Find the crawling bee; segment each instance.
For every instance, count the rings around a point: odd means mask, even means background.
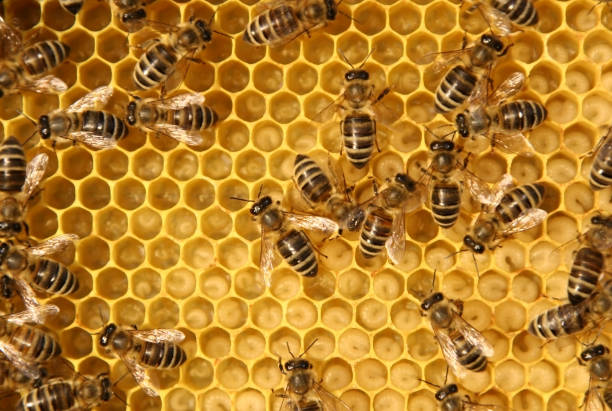
[[[463,396],[459,394],[457,384],[448,384],[438,390],[435,395],[436,400],[439,402],[439,411],[498,411],[507,410],[507,408],[490,404],[481,404],[472,402],[468,396]]]
[[[446,299],[442,293],[436,292],[423,300],[421,307],[429,318],[433,331],[448,365],[455,375],[460,378],[466,376],[465,369],[477,372],[485,371],[488,362],[487,357],[491,357],[494,352],[491,345],[483,335],[462,318],[462,303]]]
[[[145,99],[131,101],[127,107],[126,121],[129,125],[146,129],[169,136],[188,145],[197,145],[203,142],[200,132],[210,128],[216,124],[218,117],[214,110],[204,104],[204,97],[199,94],[191,93],[189,94],[181,94],[167,100]]]
[[[51,140],[55,145],[58,141],[69,140],[76,142],[81,142],[94,148],[103,149],[113,148],[119,140],[127,135],[128,129],[123,120],[111,113],[92,109],[101,106],[105,106],[114,91],[110,86],[102,86],[90,92],[65,109],[60,109],[39,117],[38,130],[42,140]]]
[[[106,353],[118,356],[124,363],[144,392],[150,396],[159,396],[146,373],[146,368],[164,369],[175,368],[183,364],[186,359],[186,352],[177,344],[184,340],[184,335],[181,331],[170,329],[163,329],[141,330],[119,327],[111,322],[103,330],[99,339],[99,344]]]
[[[586,411],[603,410],[607,406],[612,408],[612,385],[610,384],[612,376],[612,365],[610,361],[610,350],[605,346],[600,344],[586,349],[581,353],[579,361],[581,365],[587,365],[589,368],[589,385],[584,402]]]
[[[294,163],[294,172],[293,179],[302,196],[313,209],[318,205],[322,205],[323,210],[337,223],[341,230],[358,231],[365,217],[363,209],[354,201],[349,192],[339,180],[330,162],[330,170],[331,180],[317,164],[316,162],[306,155],[298,154]]]
[[[65,44],[56,40],[41,41],[25,47],[20,34],[14,30],[0,17],[0,41],[2,45],[2,51],[0,57],[4,60],[0,66],[0,97],[24,91],[33,91],[39,93],[59,93],[67,90],[67,85],[60,79],[52,75],[44,75],[58,66],[69,56],[70,48]]]
[[[338,10],[334,0],[277,0],[264,2],[256,12],[257,16],[247,25],[243,35],[243,41],[256,46],[277,46],[285,44],[305,33],[310,36],[310,33],[325,26],[327,22],[335,20]]]
[[[531,0],[483,0],[478,2],[471,6],[469,11],[480,9],[488,24],[495,28],[497,32],[507,35],[514,31],[513,24],[520,27],[531,27],[536,25],[539,20],[538,14]]]
[[[279,356],[278,365],[282,374],[287,376],[287,384],[283,394],[278,395],[283,398],[283,400],[280,411],[316,411],[335,410],[339,411],[344,410],[350,411],[350,407],[345,403],[335,396],[327,391],[318,381],[311,362],[302,358],[311,347],[317,342],[316,338],[305,350],[303,353],[296,357],[291,351],[287,343],[287,348],[292,358],[283,364]]]
[[[612,126],[608,131],[607,135],[602,138],[595,149],[595,154],[589,176],[589,185],[594,190],[602,190],[612,185]]]

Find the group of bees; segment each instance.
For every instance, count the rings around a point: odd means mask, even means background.
[[[432,66],[436,73],[446,71],[435,93],[435,110],[452,120],[450,132],[440,133],[426,128],[431,137],[428,164],[420,167],[420,177],[398,172],[382,184],[372,181],[373,195],[361,204],[354,197],[354,187],[347,186],[341,166],[330,159],[325,167],[303,153],[295,157],[293,181],[309,210],[289,212],[268,194],[251,201],[250,213],[260,224],[262,233],[260,266],[266,285],[270,286],[276,251],[296,273],[306,277],[318,276],[320,259],[307,231],[319,231],[326,237],[347,232],[359,233],[359,252],[365,260],[387,256],[393,265],[402,262],[406,246],[405,214],[425,204],[430,208],[436,223],[445,230],[457,223],[465,193],[481,204],[483,210],[464,237],[462,251],[482,254],[499,246],[506,238],[539,225],[548,214],[539,208],[546,194],[545,185],[539,182],[515,186],[509,174],[492,187],[468,169],[470,141],[486,138],[492,147],[514,154],[531,155],[532,146],[523,134],[544,122],[548,112],[538,100],[512,99],[525,85],[525,76],[518,72],[510,75],[494,88],[490,81],[496,62],[510,50],[510,33],[532,27],[539,19],[531,0],[485,0],[474,3],[469,12],[480,12],[492,29],[474,45],[441,54]],[[26,164],[23,146],[12,136],[0,145],[0,239],[1,295],[10,303],[5,316],[0,318],[0,349],[6,360],[0,363],[0,381],[8,388],[20,387],[22,395],[17,410],[63,410],[92,408],[112,398],[114,385],[107,374],[88,376],[75,373],[72,380],[48,376],[43,364],[62,353],[56,337],[40,324],[58,312],[57,306],[39,303],[35,295],[71,295],[80,288],[77,276],[49,255],[62,251],[78,238],[66,233],[37,244],[29,235],[25,215],[45,172],[48,158],[43,152]],[[145,44],[132,74],[135,92],[163,88],[159,98],[133,96],[121,116],[102,109],[113,94],[112,86],[98,87],[69,106],[31,119],[41,140],[78,142],[96,149],[109,149],[128,136],[131,128],[142,129],[192,145],[202,144],[201,132],[217,124],[218,116],[199,93],[185,93],[166,98],[164,85],[183,60],[190,59],[213,40],[212,21],[193,18]],[[597,328],[612,316],[612,281],[601,281],[612,244],[612,216],[597,215],[591,219],[591,226],[579,239],[581,247],[575,254],[568,282],[568,303],[549,310],[533,318],[528,331],[546,340]],[[364,62],[357,68],[340,53],[347,64],[342,94],[329,108],[338,116],[342,153],[352,168],[365,169],[374,155],[377,144],[377,109],[392,90],[390,86],[377,93]],[[53,39],[27,44],[9,22],[0,21],[2,48],[0,72],[0,97],[18,92],[59,93],[68,90],[65,83],[50,73],[71,55],[68,45]],[[432,289],[421,295],[421,310],[429,321],[451,372],[461,380],[467,371],[484,372],[494,349],[481,333],[462,318],[463,303],[435,291],[435,271]],[[102,351],[119,356],[135,379],[149,396],[157,394],[145,369],[179,367],[187,358],[179,344],[184,338],[182,331],[163,329],[139,330],[110,323],[99,333],[98,342]],[[258,47],[278,47],[321,28],[342,14],[334,0],[280,0],[257,5],[254,19],[247,24],[241,40]],[[349,406],[323,388],[305,355],[310,346],[300,355],[279,363],[279,370],[288,377],[281,408],[288,411],[349,410]],[[605,403],[612,407],[612,390],[608,348],[600,344],[586,347],[580,359],[590,367],[591,383],[586,400],[587,410]],[[593,149],[594,157],[589,182],[594,191],[612,186],[612,131]],[[117,18],[130,33],[147,26],[147,6],[156,0],[111,0]],[[451,411],[497,409],[494,405],[476,404],[459,393],[457,384],[443,384],[435,394],[441,409]],[[59,0],[60,5],[73,14],[78,14],[86,0]]]

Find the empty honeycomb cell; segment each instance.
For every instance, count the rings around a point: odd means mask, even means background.
[[[234,348],[236,352],[240,357],[248,360],[257,358],[263,354],[266,346],[266,341],[263,335],[260,331],[253,329],[245,329],[236,336]]]
[[[577,62],[572,64],[566,69],[565,82],[569,89],[577,93],[585,93],[593,88],[597,79],[597,68],[589,62],[586,61],[582,62]]]
[[[496,264],[498,267],[508,272],[515,272],[520,270],[525,266],[526,256],[524,246],[513,240],[508,241],[504,241],[502,246],[495,251],[494,256]]]
[[[106,302],[97,297],[93,297],[85,300],[79,304],[77,312],[77,320],[78,324],[92,330],[96,330],[102,328],[107,320],[109,319],[109,307]]]
[[[131,284],[131,289],[135,296],[142,299],[148,299],[154,297],[160,292],[161,286],[161,276],[154,270],[148,268],[144,268],[137,271],[130,276]]]
[[[301,352],[300,337],[296,332],[288,328],[281,328],[269,336],[269,349],[273,356],[277,356],[282,358],[286,358],[290,355],[288,352],[288,347],[293,353],[297,353]]]
[[[421,210],[406,217],[407,234],[416,241],[425,243],[435,238],[438,233],[439,229],[438,225],[434,221],[431,213],[425,210]]]
[[[235,55],[242,61],[248,64],[253,64],[258,62],[263,59],[266,53],[266,47],[256,47],[252,46],[248,43],[243,41],[236,41],[235,44]]]
[[[91,353],[92,349],[92,339],[90,334],[81,328],[76,327],[63,331],[60,336],[59,341],[62,348],[62,354],[69,358],[81,358]]]
[[[79,65],[79,80],[86,88],[92,89],[109,84],[112,77],[111,69],[107,64],[100,60],[95,59]]]
[[[500,180],[503,174],[505,174],[507,169],[506,159],[496,152],[490,152],[476,158],[473,162],[471,162],[474,173],[483,180],[490,183],[495,183]]]
[[[303,63],[298,63],[289,67],[287,74],[287,87],[292,91],[298,94],[305,94],[313,90],[316,85],[317,85],[318,75],[317,71],[311,66]]]
[[[306,329],[313,326],[316,322],[318,318],[318,314],[317,309],[311,301],[304,299],[298,299],[290,302],[287,307],[285,318],[289,324],[297,329]]]
[[[386,300],[395,300],[403,293],[403,279],[397,272],[387,269],[375,274],[373,278],[373,290],[377,297]]]
[[[340,238],[326,241],[320,246],[320,253],[326,257],[322,262],[325,267],[335,272],[341,271],[346,268],[351,264],[353,252],[352,251],[352,247],[345,241]]]
[[[246,86],[248,84],[250,75],[249,70],[246,66],[238,61],[230,61],[219,66],[219,81],[221,86],[228,91],[233,92],[237,92],[243,90]]]
[[[396,387],[402,390],[409,391],[413,390],[419,383],[417,379],[421,376],[420,366],[413,362],[408,360],[400,360],[392,365],[390,368],[390,382]]]
[[[436,53],[438,49],[438,45],[434,37],[427,33],[417,33],[408,37],[406,54],[410,60],[417,64],[422,65],[431,63],[435,58],[434,53]]]
[[[317,130],[312,124],[307,122],[298,121],[292,123],[287,130],[287,144],[294,150],[298,152],[306,152],[312,149],[316,143]]]
[[[128,286],[128,282],[126,274],[121,270],[114,268],[107,268],[96,275],[96,290],[102,297],[110,299],[116,299],[121,297],[127,292]]]
[[[277,179],[282,180],[289,180],[292,178],[293,172],[294,159],[291,153],[287,151],[283,150],[278,150],[271,155],[269,162],[269,172],[271,176]]]
[[[123,236],[127,230],[128,225],[127,216],[120,210],[113,207],[106,208],[96,215],[96,227],[99,234],[111,241],[116,240]]]
[[[227,358],[229,359],[222,360],[216,368],[216,376],[220,384],[227,389],[237,389],[242,387],[247,382],[249,375],[248,368],[242,361],[232,358]]]
[[[391,308],[390,313],[391,321],[398,329],[408,331],[416,327],[421,322],[421,314],[417,305],[413,302],[407,299],[402,299],[395,303]]]
[[[223,300],[218,303],[216,310],[217,317],[219,322],[224,328],[235,329],[243,326],[247,319],[248,309],[247,305],[241,300],[235,297],[231,297]]]
[[[547,404],[547,409],[573,409],[576,405],[576,399],[575,395],[573,395],[566,391],[558,391],[549,398]]]
[[[248,151],[240,154],[236,161],[236,173],[242,178],[248,181],[255,181],[265,176],[266,166],[265,158],[260,154],[254,151]]]
[[[135,66],[138,60],[128,57],[117,64],[114,72],[115,74],[116,85],[121,88],[125,90],[132,90],[134,87],[132,75]],[[142,132],[137,133],[133,128],[130,132],[130,138],[126,139],[131,143],[135,143],[134,139],[135,141],[144,140],[144,133]],[[136,137],[137,134],[141,134],[138,139]]]
[[[353,315],[352,307],[347,303],[342,300],[334,299],[327,302],[321,307],[321,320],[325,326],[333,330],[338,330],[344,328],[351,322]]]
[[[408,335],[406,339],[406,343],[409,354],[417,361],[426,361],[431,359],[438,351],[438,346],[433,334],[428,330],[420,329]]]
[[[494,314],[496,323],[503,331],[510,332],[516,331],[521,329],[524,327],[526,320],[526,314],[525,309],[522,305],[515,301],[507,300],[494,307]]]
[[[510,173],[515,179],[518,184],[525,184],[534,182],[541,178],[543,174],[543,166],[539,158],[531,156],[517,156],[512,159],[510,167]]]
[[[380,392],[374,397],[373,402],[373,410],[384,410],[397,411],[405,409],[405,401],[402,395],[395,391],[390,389],[385,389]]]
[[[194,358],[186,363],[183,367],[186,383],[191,389],[198,390],[206,387],[212,384],[214,372],[212,365],[207,360],[200,358]]]
[[[65,178],[59,177],[56,177],[49,179],[45,182],[43,194],[43,200],[52,207],[58,209],[63,209],[69,207],[74,202],[75,196],[75,189],[73,184]]]
[[[608,93],[594,92],[585,97],[582,103],[582,113],[587,120],[597,125],[606,125],[609,121],[609,115],[608,117],[609,110],[612,110],[612,100],[609,98]]]
[[[316,277],[304,277],[302,287],[305,295],[315,301],[321,301],[328,298],[334,294],[336,279],[335,275],[327,270],[320,270]]]
[[[537,389],[545,392],[549,392],[558,386],[559,383],[558,378],[559,378],[557,368],[556,366],[547,361],[541,361],[535,364],[534,364],[528,368],[530,384]]]
[[[527,332],[524,331],[514,337],[512,345],[512,351],[516,358],[524,363],[529,363],[534,361],[541,357],[542,351],[541,340]]]
[[[136,153],[136,154],[133,158],[132,169],[136,176],[144,180],[152,180],[159,176],[163,170],[163,157],[156,151],[149,149],[145,149]]]
[[[545,106],[548,112],[548,118],[553,121],[560,123],[567,123],[575,119],[578,113],[578,104],[574,95],[564,92],[560,92],[551,96],[546,103]]]
[[[79,187],[78,193],[80,201],[86,208],[96,210],[106,206],[110,200],[110,189],[107,183],[102,179],[95,177],[91,177],[83,181],[83,182]]]
[[[199,297],[194,297],[185,302],[182,308],[182,313],[185,323],[192,329],[201,329],[207,327],[214,319],[214,307],[210,302]]]
[[[593,127],[584,123],[580,122],[568,127],[564,132],[563,141],[565,146],[570,150],[578,154],[582,154],[590,151],[596,141],[599,139],[597,130]]]
[[[438,2],[433,4],[426,9],[424,20],[425,26],[429,31],[438,34],[447,34],[456,26],[457,22],[456,8],[455,6],[445,2]]]
[[[73,302],[68,300],[65,298],[60,297],[58,298],[54,298],[48,302],[57,306],[60,311],[55,315],[48,318],[45,323],[47,326],[53,329],[61,329],[69,327],[74,321],[76,317],[76,308]]]
[[[556,248],[553,244],[546,242],[539,242],[530,248],[530,262],[534,269],[543,274],[552,272],[560,263],[560,257],[559,252],[554,248]]]
[[[594,206],[594,193],[587,184],[579,182],[568,185],[564,192],[564,204],[568,211],[576,214],[581,215],[591,210]]]
[[[333,358],[325,363],[325,365],[321,373],[322,375],[322,384],[330,390],[333,391],[339,390],[347,386],[353,380],[353,373],[350,365],[342,359],[338,358]]]
[[[180,246],[173,241],[167,238],[158,238],[149,244],[146,253],[149,261],[154,267],[162,269],[167,269],[177,264],[180,256]]]
[[[266,102],[263,96],[258,93],[251,91],[247,91],[235,97],[235,110],[238,117],[247,122],[253,122],[259,120],[264,115],[266,108]]]
[[[353,13],[355,28],[364,34],[369,36],[377,34],[384,29],[386,22],[386,11],[376,3],[362,3]]]
[[[266,406],[265,399],[262,393],[253,389],[247,389],[238,393],[237,394],[235,400],[237,409],[246,409],[254,411],[262,411],[266,410]]]
[[[160,178],[150,183],[148,191],[148,199],[150,204],[154,207],[160,210],[166,210],[172,208],[179,201],[180,195],[180,190],[176,183],[169,179],[165,178]]]
[[[300,103],[294,95],[289,93],[277,93],[270,102],[270,113],[273,119],[282,124],[288,123],[295,119],[300,114]]]
[[[167,298],[160,298],[160,299],[153,301],[149,307],[149,320],[151,328],[173,328],[177,325],[179,318],[179,307],[175,302]]]
[[[184,199],[187,205],[192,208],[198,210],[202,210],[208,207],[214,202],[215,194],[215,190],[212,184],[203,179],[199,179],[190,182],[185,187]],[[231,191],[233,187],[229,186],[225,186],[225,192]],[[225,202],[220,201],[222,205]],[[240,192],[236,194],[240,195]]]
[[[127,269],[134,269],[143,263],[145,258],[145,252],[144,245],[136,239],[130,237],[126,237],[114,244],[113,251],[113,257],[122,268]]]
[[[425,262],[431,267],[439,270],[444,271],[448,270],[454,262],[452,258],[449,258],[455,251],[451,245],[444,241],[437,241],[428,245],[425,250],[424,255]]]
[[[562,31],[548,37],[547,46],[548,55],[561,64],[570,62],[579,54],[579,47],[578,38],[566,31]]]
[[[349,406],[352,411],[365,411],[370,409],[370,399],[368,395],[362,391],[357,389],[353,389],[344,392],[340,398],[344,402]]]
[[[71,179],[82,179],[91,173],[93,166],[93,160],[90,152],[82,147],[75,146],[64,152],[62,158],[62,171],[65,176]]]
[[[130,217],[130,227],[133,233],[140,238],[146,240],[154,238],[161,230],[162,224],[161,216],[155,211],[146,207],[138,210]]]
[[[496,386],[507,392],[515,391],[521,388],[525,382],[525,371],[523,365],[512,360],[508,360],[501,363],[496,364],[494,369]]]
[[[114,197],[118,205],[123,209],[132,210],[140,206],[145,201],[146,190],[142,183],[136,179],[128,178],[117,183],[114,188]]]
[[[484,330],[488,329],[490,326],[492,321],[491,308],[483,302],[478,300],[465,301],[463,309],[462,317],[477,329]]]
[[[549,62],[542,62],[536,64],[531,70],[529,74],[529,87],[540,94],[548,94],[554,91],[559,87],[561,80],[561,74],[558,67]],[[566,83],[570,88],[568,81],[567,72],[566,75]]]
[[[427,363],[423,370],[423,380],[433,383],[445,383],[442,377],[446,375],[446,370],[448,366],[445,360],[440,359]]]
[[[381,362],[375,359],[368,359],[358,362],[355,366],[355,382],[361,387],[366,390],[371,391],[379,389],[386,383],[387,375],[387,369]]]
[[[90,58],[93,54],[95,50],[95,39],[86,31],[78,29],[71,31],[62,37],[61,41],[70,47],[69,60],[76,62],[82,62]]]
[[[78,241],[77,247],[78,259],[79,263],[90,269],[98,269],[104,267],[110,259],[110,251],[107,242],[97,237],[89,237]]]
[[[421,14],[418,7],[410,3],[400,2],[399,3],[391,7],[388,12],[390,28],[401,35],[406,35],[415,31],[421,25]]]
[[[178,180],[183,181],[189,180],[195,176],[198,170],[198,161],[197,157],[193,152],[186,150],[173,150],[168,159],[167,170],[170,175]]]
[[[58,1],[48,1],[43,4],[42,20],[45,25],[46,26],[59,31],[63,31],[70,28],[75,23],[75,17],[63,8]]]
[[[513,46],[510,50],[510,55],[517,60],[528,64],[534,62],[540,58],[543,52],[544,46],[542,42],[541,37],[534,32],[530,31],[525,31],[513,37]]]
[[[120,61],[129,54],[129,48],[128,39],[125,34],[113,29],[104,31],[98,38],[97,49],[98,55],[108,62],[115,63]],[[72,56],[72,49],[71,54]]]
[[[340,50],[346,59],[355,66],[362,63],[367,56],[370,50],[367,38],[357,33],[350,32],[348,33],[344,33],[337,41],[337,50]]]
[[[579,231],[575,219],[563,212],[559,212],[548,216],[546,228],[548,236],[554,241],[560,243],[564,243],[578,237]]]
[[[241,267],[248,262],[248,247],[241,241],[237,239],[229,239],[218,244],[218,260],[220,264],[232,270]]]
[[[346,298],[353,300],[359,299],[365,296],[368,292],[370,284],[370,280],[368,275],[356,269],[350,269],[338,275],[338,292]]]
[[[386,329],[375,335],[373,339],[373,348],[377,357],[384,361],[392,361],[401,357],[404,351],[404,343],[401,335],[397,332],[390,329]]]
[[[355,328],[349,328],[338,336],[338,351],[342,356],[351,360],[362,358],[370,352],[370,341],[368,335],[362,330]]]
[[[250,315],[251,319],[256,326],[265,329],[271,329],[277,327],[283,319],[283,311],[281,306],[275,301],[269,298],[264,298],[254,303],[250,309]]]
[[[548,159],[546,166],[547,171],[546,172],[549,177],[558,183],[567,183],[575,177],[577,172],[577,165],[575,159],[562,153],[559,153]]]
[[[490,271],[480,276],[478,280],[478,290],[483,299],[494,302],[500,301],[507,296],[509,289],[508,279],[500,273],[495,271]]]
[[[404,167],[402,159],[400,156],[392,152],[388,152],[386,153],[382,153],[375,158],[372,162],[373,163],[372,172],[377,179],[382,182],[387,181],[398,173],[403,171]]]
[[[442,291],[447,297],[452,298],[464,299],[468,298],[472,295],[474,287],[474,281],[472,277],[460,271],[453,271],[444,274],[442,285]]]
[[[174,209],[166,216],[165,231],[171,236],[179,240],[185,239],[193,235],[197,227],[197,222],[196,217],[192,212],[185,208],[177,208],[179,209]]]
[[[251,370],[253,381],[256,385],[264,389],[271,390],[279,385],[284,384],[282,375],[279,371],[278,362],[269,358],[265,358],[257,362],[251,367]]]
[[[584,52],[589,59],[596,63],[600,63],[601,64],[609,62],[612,57],[612,41],[609,39],[606,31],[594,31],[589,33],[584,40]]]
[[[201,347],[200,347],[204,355],[210,358],[221,358],[226,356],[230,352],[231,344],[230,335],[224,330],[217,327],[207,329],[201,336],[199,340]]]
[[[178,268],[169,272],[165,280],[165,288],[169,295],[177,299],[183,299],[189,296],[194,292],[196,284],[196,279],[194,273],[184,268]]]
[[[265,121],[259,123],[254,127],[252,139],[254,145],[259,149],[268,152],[274,151],[276,149],[281,145],[283,138],[283,130],[273,122]]]
[[[195,397],[190,392],[185,389],[181,388],[177,388],[172,390],[165,395],[164,402],[169,409],[176,410],[191,410],[195,409],[195,405],[196,401]]]

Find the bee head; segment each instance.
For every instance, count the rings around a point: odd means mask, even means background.
[[[440,402],[447,398],[449,396],[458,392],[458,388],[456,384],[449,384],[436,392],[435,397]]]
[[[98,376],[101,392],[100,399],[105,402],[109,401],[112,396],[112,385],[109,377],[108,374],[102,374]]]
[[[212,36],[212,32],[208,26],[203,20],[199,19],[197,20],[196,20],[194,24],[198,31],[199,31],[202,41],[207,42],[211,41]]]
[[[475,241],[470,235],[466,235],[463,240],[464,245],[467,247],[475,253],[480,254],[484,253],[485,249],[484,245],[480,243]]]
[[[430,150],[435,152],[438,151],[450,151],[454,150],[454,144],[452,141],[444,140],[436,140],[430,143]]]
[[[438,292],[436,292],[427,298],[422,302],[421,307],[423,310],[427,311],[433,307],[436,304],[442,301],[443,301],[444,297],[442,293]]]
[[[601,344],[600,344],[595,346],[587,348],[587,349],[582,352],[580,357],[584,361],[588,361],[593,360],[593,359],[604,355],[608,353],[609,349],[603,345]]]
[[[465,138],[469,137],[469,128],[467,122],[467,118],[465,114],[462,113],[457,115],[455,121],[457,128],[457,130],[460,135],[460,136]]]
[[[501,52],[504,48],[504,45],[502,41],[498,38],[492,35],[488,34],[484,34],[481,38],[481,44],[487,47],[491,48],[497,52]]]
[[[102,347],[107,347],[110,342],[112,338],[114,333],[117,331],[117,326],[113,323],[109,323],[103,330],[100,337],[99,342]]]
[[[369,74],[366,70],[360,69],[352,69],[354,70],[350,70],[345,73],[345,80],[348,82],[355,80],[369,80]]]
[[[338,11],[337,9],[337,5],[334,0],[325,0],[326,12],[326,19],[329,20],[334,20],[336,16]]]
[[[399,173],[395,175],[394,181],[399,184],[403,187],[408,191],[411,192],[415,190],[416,183],[406,174],[402,173]]]
[[[49,123],[49,116],[47,115],[41,115],[39,119],[39,132],[41,136],[42,139],[49,139],[51,136],[51,131]]]
[[[300,370],[308,370],[313,368],[312,364],[307,360],[299,358],[295,359],[288,360],[285,364],[285,370],[287,371]]]
[[[257,216],[264,212],[273,202],[270,196],[264,196],[259,200],[251,207],[250,212],[253,216]]]
[[[612,228],[612,218],[610,217],[605,217],[600,215],[596,215],[591,218],[591,224],[603,226],[607,228]]]
[[[139,8],[137,9],[128,11],[121,13],[120,17],[123,24],[132,24],[136,22],[142,22],[147,18],[146,12],[144,8]]]
[[[127,122],[130,126],[134,126],[136,123],[136,111],[137,105],[136,101],[132,101],[128,104],[127,109],[127,113],[126,118]]]

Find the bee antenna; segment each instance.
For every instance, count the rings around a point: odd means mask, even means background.
[[[312,346],[318,341],[318,338],[315,338],[306,348],[298,357],[299,358],[300,358],[309,351]]]
[[[437,266],[434,270],[432,278],[431,291],[432,293],[435,288],[435,282],[437,270]]]
[[[449,368],[447,364],[445,375],[444,384],[445,386],[447,383],[448,376],[449,370]]]
[[[287,340],[286,343],[287,349],[292,358],[296,358],[294,354],[292,352],[290,348],[289,343]]]
[[[27,142],[28,143],[38,132],[39,131],[35,129],[31,135],[22,143],[22,146],[25,146]]]
[[[358,68],[359,69],[361,69],[365,64],[369,58],[373,53],[376,49],[377,48],[373,47],[372,48],[361,64]]]
[[[442,387],[434,383],[428,381],[424,379],[418,378],[419,377],[415,378],[419,381],[423,382],[431,386],[438,388],[442,388]],[[448,372],[448,367],[447,370]]]
[[[475,257],[475,253],[472,252],[471,255],[472,253],[472,258],[474,262],[477,274],[478,279],[480,277],[478,265]]]
[[[340,14],[357,23],[362,24],[362,22],[348,14],[343,12],[344,11],[338,10],[338,14]],[[339,2],[338,4],[340,4]]]
[[[228,198],[232,199],[245,202],[255,202],[254,200],[246,199],[238,197],[232,196],[231,196]]]
[[[351,62],[348,59],[342,50],[343,49],[338,49],[338,52],[345,62],[354,70],[355,68]]]
[[[212,30],[212,32],[213,32],[220,35],[227,37],[233,40],[234,40],[234,36],[233,38],[232,36],[222,32],[216,30]]]
[[[257,198],[258,200],[261,196],[261,195],[263,188],[263,184],[261,184],[258,192]]]
[[[37,125],[37,122],[29,116],[24,112],[22,110],[16,109],[15,111],[19,114],[21,115],[30,121],[33,125]]]
[[[114,387],[124,378],[128,375],[130,374],[129,370],[128,372],[126,372],[118,379],[112,384],[112,387]]]

